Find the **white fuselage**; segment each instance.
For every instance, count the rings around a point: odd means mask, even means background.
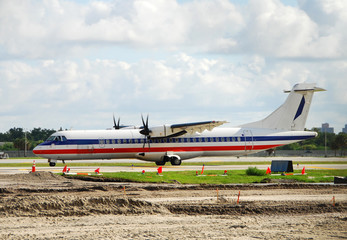
[[[105,159],[111,159],[134,158],[149,161],[161,161],[166,156],[177,156],[182,160],[196,157],[211,156],[236,156],[245,155],[280,146],[296,142],[315,137],[318,133],[303,131],[280,131],[272,129],[252,128],[216,128],[210,131],[206,130],[201,133],[187,134],[180,137],[171,138],[153,139],[147,140],[144,145],[145,137],[139,133],[139,129],[109,130],[83,130],[61,131],[51,135],[57,137],[53,140],[47,141],[37,146],[33,151],[38,156],[45,158],[57,160]]]

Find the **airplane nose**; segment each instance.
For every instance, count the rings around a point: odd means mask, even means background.
[[[40,145],[38,145],[33,149],[33,153],[36,155],[38,155],[38,146]]]

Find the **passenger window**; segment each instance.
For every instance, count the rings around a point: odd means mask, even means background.
[[[67,141],[67,138],[64,136],[62,136],[62,141]]]

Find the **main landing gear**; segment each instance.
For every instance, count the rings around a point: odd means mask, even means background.
[[[161,166],[162,166],[166,164],[166,162],[170,162],[172,166],[173,165],[176,166],[181,165],[181,161],[182,162],[179,158],[175,157],[171,157],[165,156],[162,161],[158,161],[157,160],[156,165]]]
[[[56,166],[56,164],[57,160],[52,159],[48,159],[49,166],[52,167]]]

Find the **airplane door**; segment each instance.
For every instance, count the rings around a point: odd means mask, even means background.
[[[254,146],[253,141],[253,135],[251,130],[243,130],[243,133],[245,145],[245,152],[250,152],[252,151]]]

